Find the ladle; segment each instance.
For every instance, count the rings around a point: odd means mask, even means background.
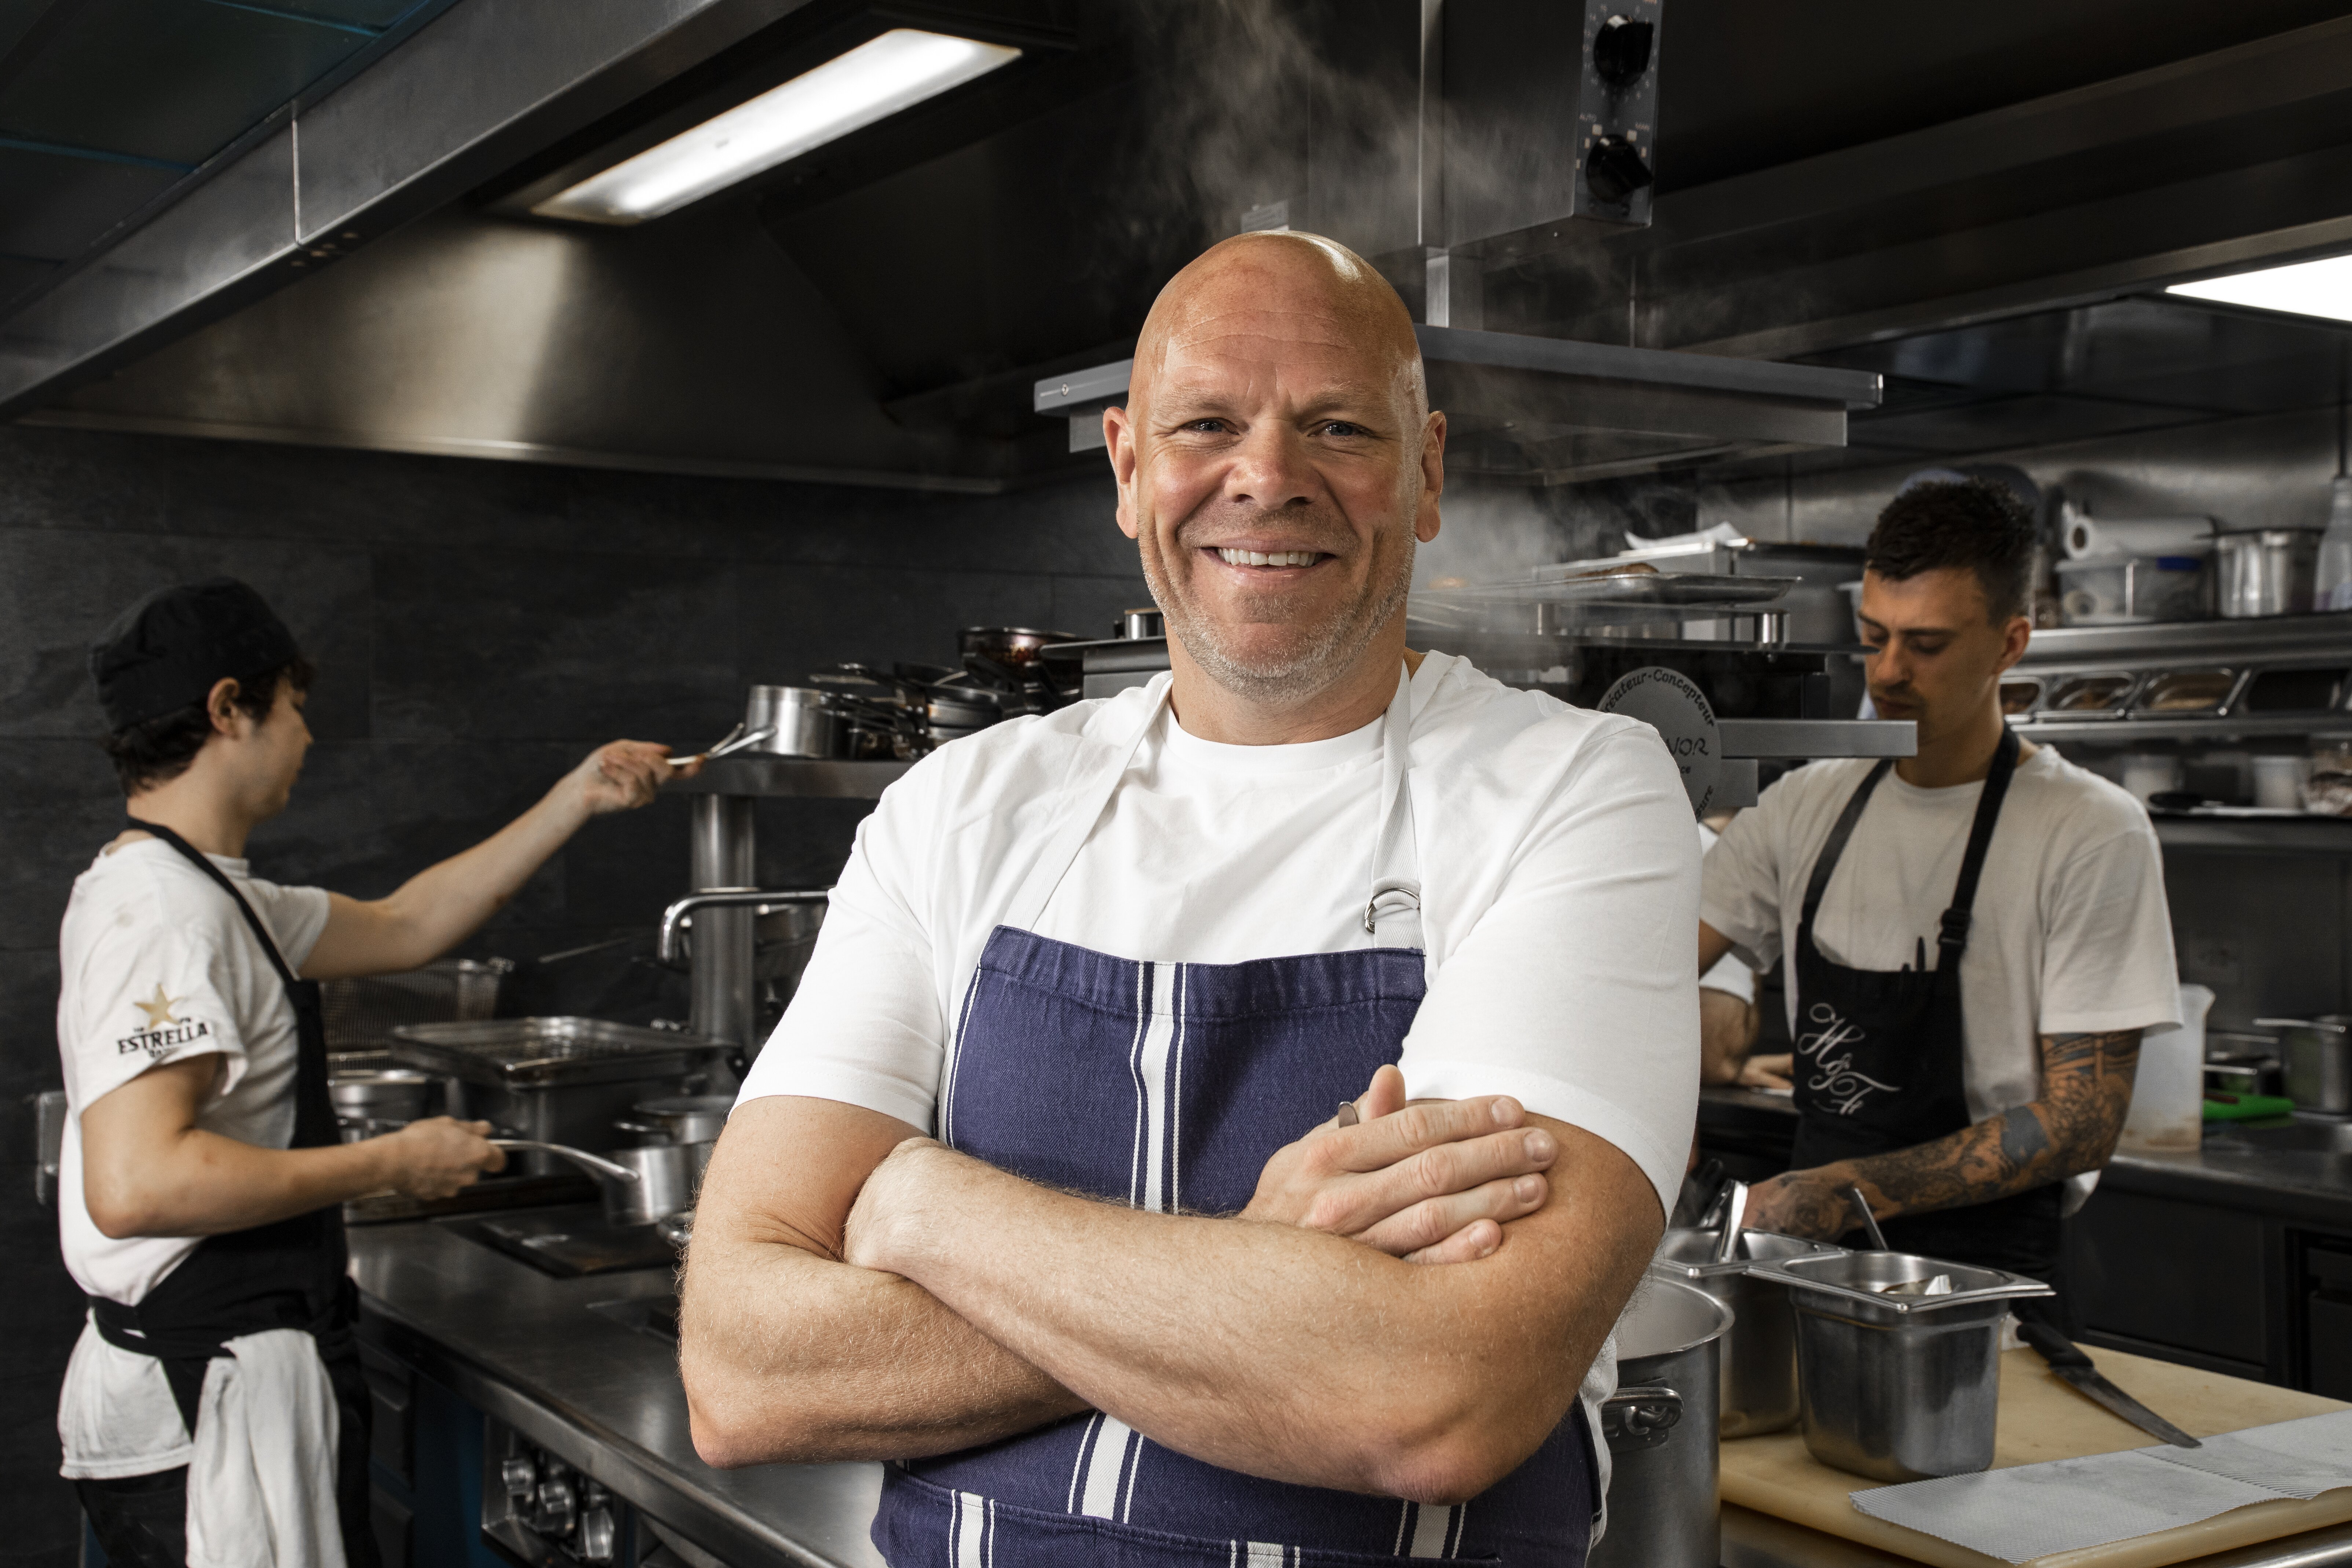
[[[1870,1240],[1874,1250],[1885,1252],[1891,1250],[1861,1188],[1856,1184],[1847,1188],[1847,1195],[1859,1215],[1863,1226]]]

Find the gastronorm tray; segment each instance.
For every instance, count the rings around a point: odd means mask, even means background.
[[[393,1030],[390,1049],[395,1061],[485,1086],[503,1088],[549,1088],[674,1076],[688,1073],[731,1048],[727,1043],[698,1035],[652,1029],[582,1017],[552,1016],[403,1026]]]

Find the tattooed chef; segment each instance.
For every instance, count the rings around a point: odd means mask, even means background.
[[[2158,848],[2146,813],[2125,791],[2012,732],[2000,705],[2000,680],[2028,647],[2034,520],[2012,491],[1991,479],[1915,479],[1884,510],[1869,541],[1858,613],[1870,697],[1878,717],[1916,724],[1917,754],[1902,760],[1819,762],[1783,777],[1732,824],[1705,863],[1699,962],[1703,970],[1728,952],[1785,968],[1793,1055],[1782,1060],[1800,1111],[1792,1169],[1753,1191],[1747,1215],[1750,1226],[1830,1238],[1860,1223],[1847,1190],[1858,1184],[1895,1249],[2051,1279],[2062,1218],[2086,1198],[2123,1126],[2142,1034],[2178,1025],[2178,987]]]

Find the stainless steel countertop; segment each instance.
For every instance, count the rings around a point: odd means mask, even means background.
[[[667,1300],[672,1286],[667,1271],[645,1270],[567,1280],[553,1279],[436,1224],[416,1222],[355,1227],[350,1235],[354,1273],[363,1295],[362,1337],[389,1350],[737,1568],[791,1563],[830,1568],[882,1568],[866,1531],[880,1491],[879,1465],[774,1466],[738,1471],[714,1471],[695,1456],[671,1347],[592,1310],[595,1303]],[[1722,1561],[1727,1568],[1916,1568],[1916,1563],[1733,1505],[1726,1506]],[[2352,1524],[2198,1561],[2197,1568],[2352,1568]]]
[[[2218,1123],[2208,1131],[2199,1151],[2160,1154],[2118,1152],[2107,1164],[2101,1180],[2121,1190],[2219,1204],[2352,1234],[2352,1155],[2261,1146],[2259,1133],[2244,1136]],[[1788,1098],[1727,1086],[1713,1086],[1701,1089],[1700,1121],[1734,1129],[1774,1126],[1776,1118],[1795,1119],[1794,1108]]]
[[[867,1532],[880,1490],[879,1465],[772,1466],[736,1471],[713,1470],[695,1456],[673,1351],[666,1342],[623,1326],[590,1310],[593,1303],[668,1297],[671,1275],[657,1269],[558,1280],[436,1224],[415,1222],[355,1227],[350,1237],[353,1272],[363,1296],[362,1338],[386,1348],[736,1568],[790,1563],[829,1568],[882,1568]]]

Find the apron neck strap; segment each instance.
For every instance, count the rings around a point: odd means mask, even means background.
[[[1416,843],[1410,791],[1411,672],[1401,668],[1397,689],[1383,716],[1380,795],[1381,821],[1371,861],[1370,894],[1363,916],[1363,926],[1377,946],[1420,950],[1424,947]]]
[[[1129,733],[1083,744],[1071,764],[1065,805],[1040,856],[1005,910],[1003,923],[1019,931],[1034,931],[1055,889],[1076,858],[1170,700],[1173,676],[1156,677],[1141,718]],[[1381,828],[1374,848],[1364,924],[1378,946],[1421,948],[1420,887],[1409,790],[1411,709],[1410,675],[1401,669],[1398,687],[1382,720]]]
[[[173,830],[162,825],[126,816],[129,826],[150,834],[166,843],[221,887],[233,900],[257,939],[287,991],[293,992],[299,982],[282,955],[272,933],[236,887],[213,861]]]
[[[1950,907],[1939,918],[1937,970],[1957,973],[1958,961],[1966,950],[1974,900],[1991,837],[2021,749],[2019,736],[2006,725],[1980,793]],[[1801,908],[1800,929],[1810,931],[1831,878],[1874,791],[1893,768],[1893,759],[1883,759],[1875,765],[1845,805],[1814,862]]]
[[[1942,915],[1938,937],[1937,970],[1958,973],[1958,963],[1967,946],[1974,900],[1991,837],[2021,749],[2019,736],[2004,721],[2002,735],[1980,794],[1950,908]]]

